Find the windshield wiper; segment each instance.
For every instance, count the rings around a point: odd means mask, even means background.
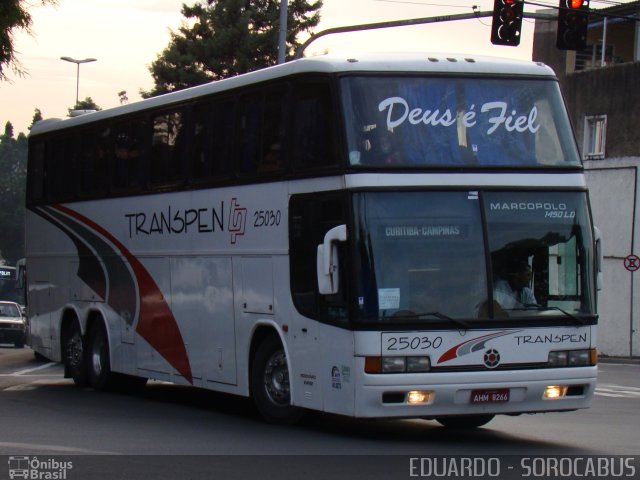
[[[395,319],[418,319],[426,317],[434,317],[454,324],[467,330],[471,329],[470,325],[462,320],[457,319],[435,311],[434,312],[416,313],[411,312],[407,311],[407,312],[400,315],[394,314],[392,317]]]
[[[551,306],[545,307],[541,305],[537,304],[525,304],[523,308],[519,308],[507,309],[513,311],[521,311],[534,310],[542,312],[545,311],[557,311],[563,314],[568,318],[574,321],[575,325],[585,325],[588,323],[586,321],[570,313],[559,307],[555,306]]]

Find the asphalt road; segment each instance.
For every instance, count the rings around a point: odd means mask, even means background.
[[[431,421],[417,420],[359,420],[321,414],[312,415],[304,424],[289,427],[269,425],[260,419],[247,399],[151,381],[144,390],[135,394],[116,394],[76,388],[70,380],[62,378],[62,366],[55,364],[37,362],[29,348],[19,350],[0,346],[0,411],[2,415],[0,434],[0,456],[86,456],[94,462],[113,462],[113,455],[128,455],[127,459],[143,471],[146,463],[130,456],[154,455],[156,465],[165,464],[157,478],[182,478],[169,459],[184,455],[214,456],[221,463],[216,471],[233,472],[235,468],[266,470],[258,465],[288,459],[308,474],[295,477],[315,478],[313,474],[335,461],[337,471],[346,475],[351,469],[371,468],[382,477],[386,467],[402,469],[401,475],[408,476],[406,463],[409,456],[458,455],[525,456],[538,455],[640,455],[640,365],[600,364],[598,386],[592,408],[576,412],[497,417],[485,427],[471,431],[448,430]],[[301,473],[291,466],[280,473],[287,478],[295,478],[284,474]],[[198,470],[203,458],[188,462]],[[211,456],[208,461],[205,471],[210,472]],[[375,466],[386,457],[388,461]],[[0,479],[4,473],[0,464]]]

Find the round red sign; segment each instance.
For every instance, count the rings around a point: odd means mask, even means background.
[[[624,260],[624,265],[627,270],[631,272],[634,272],[640,269],[640,259],[638,256],[634,255],[628,255]]]

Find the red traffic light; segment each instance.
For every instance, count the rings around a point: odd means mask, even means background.
[[[582,50],[586,47],[588,24],[589,4],[589,0],[560,0],[558,12],[557,39],[556,44],[559,49],[564,50],[573,50],[577,51]]]

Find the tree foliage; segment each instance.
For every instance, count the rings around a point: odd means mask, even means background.
[[[25,0],[0,0],[0,81],[7,79],[5,71],[7,67],[11,68],[15,72],[19,74],[24,73],[15,55],[14,40],[14,35],[17,30],[25,30],[29,31],[32,21],[31,16],[27,8],[37,3],[41,5],[50,4],[56,4],[58,0],[40,0],[37,2],[32,0],[28,2]]]
[[[76,110],[91,110],[100,111],[101,109],[95,102],[91,97],[87,97],[83,100],[79,100],[74,107],[68,109],[69,116],[71,116],[71,113]]]
[[[172,32],[170,43],[149,68],[156,86],[150,91],[142,93],[145,98],[237,75],[276,64],[278,55],[279,17],[280,0],[210,0],[190,6],[183,4],[182,13],[187,20],[177,32]],[[317,26],[320,19],[319,11],[323,1],[289,0],[286,41],[287,47],[287,58],[291,58],[299,44],[296,36]]]
[[[28,128],[30,130],[36,122],[43,120],[43,116],[41,111],[40,109],[36,107],[34,113],[31,124]]]
[[[16,139],[13,134],[13,126],[8,121],[4,130],[4,134],[0,135],[0,170],[4,178],[0,184],[0,199],[2,199],[2,207],[0,211],[0,253],[9,264],[14,264],[19,259],[24,257],[24,218],[25,188],[27,153],[27,137],[21,132]]]
[[[28,143],[26,134],[20,133],[14,138],[14,128],[11,122],[6,122],[4,130],[4,134],[0,136],[0,170],[3,174],[3,180],[0,184],[0,198],[2,206],[0,210],[0,258],[4,258],[9,265],[14,265],[21,258],[25,257],[24,232],[25,200],[26,186],[27,148]],[[43,118],[40,109],[35,108],[33,118],[29,131],[35,123]]]

